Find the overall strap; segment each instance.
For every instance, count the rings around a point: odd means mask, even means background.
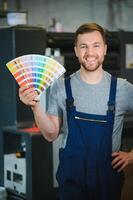
[[[117,79],[117,78],[112,76],[111,79],[110,91],[108,105],[107,116],[108,126],[108,130],[107,128],[108,133],[107,136],[111,136],[107,138],[111,141],[112,141],[112,137],[114,124],[115,111],[116,95]],[[112,149],[112,142],[110,142],[108,146],[108,150],[110,153],[111,155]]]
[[[117,80],[117,78],[113,76],[111,78],[111,82],[110,91],[108,105],[108,112],[113,112],[114,113],[115,112],[115,108],[116,94]]]
[[[66,104],[67,110],[72,108],[74,105],[74,100],[72,96],[72,92],[71,87],[70,79],[69,75],[66,79],[65,77],[65,82],[66,96],[67,97],[66,100]]]

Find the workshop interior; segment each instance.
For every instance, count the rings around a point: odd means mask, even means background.
[[[72,17],[72,12],[74,8],[69,1],[59,1],[56,6],[54,0],[50,1],[37,1],[27,3],[26,0],[15,1],[1,0],[0,3],[0,92],[1,90],[0,99],[0,200],[59,200],[58,191],[58,184],[56,180],[56,172],[59,160],[58,155],[62,139],[62,133],[55,142],[49,142],[44,139],[35,123],[34,117],[31,108],[25,105],[19,100],[18,91],[19,86],[5,65],[13,59],[20,56],[30,54],[36,54],[50,56],[59,62],[64,67],[66,71],[63,76],[66,77],[72,74],[80,68],[78,60],[74,52],[74,29],[72,28],[74,23],[86,22],[87,18],[83,15],[80,20],[80,15]],[[97,21],[105,26],[108,26],[107,41],[108,49],[106,54],[103,68],[114,76],[124,78],[133,84],[133,26],[131,22],[127,25],[126,17],[125,10],[127,14],[127,19],[132,18],[133,3],[129,0],[113,1],[105,0],[101,4],[96,0],[93,3],[86,0],[80,1],[74,2],[83,14],[82,2],[86,3],[90,12],[88,15],[88,21]],[[124,120],[121,149],[127,151],[133,148],[133,113],[128,113]],[[122,192],[122,200],[129,200],[133,199],[133,166],[129,166],[125,171],[125,183]],[[47,108],[48,102],[49,87],[41,96],[40,100],[45,112]],[[101,8],[108,11],[108,24],[105,20],[104,16],[99,19],[102,14]],[[65,12],[65,6],[68,8],[71,15],[71,23],[68,16]],[[45,20],[46,15],[47,17],[45,24],[37,25]],[[60,5],[61,12],[56,7]],[[65,15],[63,18],[63,8]],[[41,12],[45,12],[44,17]],[[60,18],[60,21],[56,20],[56,18]]]

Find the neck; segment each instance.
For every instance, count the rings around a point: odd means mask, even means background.
[[[82,80],[89,84],[96,84],[100,82],[102,80],[104,72],[102,68],[99,68],[99,70],[93,71],[87,71],[81,68],[80,71],[80,75]]]

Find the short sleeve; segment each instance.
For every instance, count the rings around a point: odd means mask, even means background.
[[[56,81],[50,88],[49,94],[48,97],[48,105],[47,114],[53,115],[61,117],[62,115],[62,110],[59,104],[59,89],[60,89],[57,82],[59,81]]]
[[[133,111],[133,84],[132,84],[127,81],[125,81],[125,96],[127,107],[127,111]]]

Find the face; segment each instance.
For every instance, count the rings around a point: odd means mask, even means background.
[[[103,61],[104,61],[104,57],[106,53],[107,47],[104,42],[100,33],[101,32],[95,31],[90,33],[79,34],[77,39],[77,43],[74,48],[75,49],[75,53],[78,58],[79,62],[80,62],[81,68],[82,68],[87,71],[95,71],[102,67]]]

